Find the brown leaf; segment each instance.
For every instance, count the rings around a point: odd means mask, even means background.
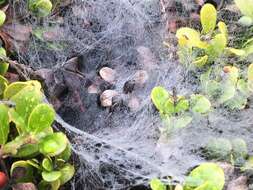
[[[19,183],[15,185],[11,188],[14,190],[37,190],[36,186],[32,183]]]

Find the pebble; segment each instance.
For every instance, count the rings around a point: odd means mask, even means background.
[[[233,180],[230,182],[229,183],[227,189],[228,190],[248,190],[247,181],[247,177],[245,176],[242,176],[238,177],[239,178]]]
[[[138,98],[134,96],[135,97],[131,97],[128,103],[128,107],[129,107],[131,111],[137,111],[140,107],[140,102]]]

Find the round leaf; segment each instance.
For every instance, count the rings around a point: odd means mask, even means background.
[[[213,31],[215,29],[217,18],[217,12],[215,8],[212,4],[206,3],[208,4],[205,4],[202,8],[200,12],[200,16],[202,27],[202,31],[205,35],[206,34]]]
[[[159,86],[154,88],[153,89],[151,93],[151,99],[153,103],[158,110],[163,113],[164,111],[164,105],[167,100],[168,100],[169,96],[169,94],[167,90],[162,87]]]
[[[49,158],[44,158],[42,162],[42,166],[45,170],[49,172],[53,170],[53,164],[51,159]]]
[[[192,111],[197,113],[204,114],[208,113],[211,109],[211,104],[209,100],[205,97],[203,95],[195,94],[197,95],[192,95],[191,97],[191,101]]]
[[[28,131],[36,134],[51,126],[55,118],[55,112],[51,105],[45,104],[40,104],[36,106],[31,113],[28,120]]]
[[[190,173],[189,177],[194,180],[199,182],[201,184],[199,184],[200,186],[204,184],[205,188],[200,188],[204,190],[210,189],[215,190],[222,190],[224,186],[225,180],[224,172],[223,171],[217,164],[211,163],[203,163],[192,171]],[[191,184],[188,184],[186,179],[186,186],[190,186],[191,188]]]
[[[39,144],[39,149],[41,153],[47,156],[56,156],[60,154],[64,151],[67,146],[68,142],[67,138],[63,133],[59,132],[57,133],[55,133],[48,135],[44,138],[43,138]]]
[[[5,105],[1,104],[0,105],[0,144],[3,145],[7,142],[8,137],[9,133],[9,122],[8,109]]]
[[[75,170],[74,166],[70,165],[71,164],[67,164],[62,168],[61,167],[60,171],[62,174],[60,178],[61,184],[62,185],[66,183],[74,176]]]
[[[6,19],[6,15],[4,11],[0,10],[0,25],[1,27],[4,23]]]
[[[43,171],[42,174],[43,181],[44,180],[47,182],[52,182],[57,180],[60,179],[60,178],[62,174],[60,171],[53,171],[49,172]]]
[[[242,25],[245,26],[251,26],[253,23],[253,19],[252,18],[247,16],[244,16],[240,18],[238,22]]]

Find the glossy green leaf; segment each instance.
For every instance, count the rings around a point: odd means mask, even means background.
[[[8,84],[8,82],[4,77],[0,75],[0,98],[2,98],[2,96],[4,92],[4,91],[6,88]]]
[[[199,94],[195,94],[197,95],[192,95],[191,98],[191,108],[193,112],[197,113],[204,114],[208,113],[211,109],[211,104],[209,100],[204,96]]]
[[[40,165],[38,164],[40,164],[38,160],[36,159],[33,159],[25,161],[28,162],[26,163],[33,167],[39,170],[41,170],[42,169]]]
[[[225,160],[229,160],[232,152],[232,146],[229,140],[222,138],[211,138],[205,148],[207,155],[208,158],[211,159]]]
[[[227,42],[228,40],[228,30],[227,25],[223,22],[220,21],[218,24],[219,32],[220,30],[221,34],[223,34],[226,39]]]
[[[56,156],[60,154],[66,149],[68,142],[67,136],[60,132],[57,133],[54,133],[46,136],[46,137],[42,139],[39,145],[39,149],[41,153],[47,156]]]
[[[68,161],[70,159],[71,155],[71,147],[69,143],[68,144],[66,148],[60,155],[56,156],[57,159],[61,159],[65,161]]]
[[[34,87],[39,91],[41,89],[41,85],[38,81],[30,80],[32,81],[22,82],[16,82],[12,83],[8,86],[4,92],[4,99],[9,99],[14,96],[24,88],[28,86],[29,85]]]
[[[208,4],[205,4],[202,8],[200,12],[200,18],[202,26],[202,31],[205,35],[206,34],[213,31],[215,28],[217,20],[217,12],[215,8],[212,4],[206,3]]]
[[[183,27],[183,28],[178,29],[176,35],[176,37],[180,40],[184,39],[187,40],[183,43],[186,43],[184,44],[190,47],[194,47],[203,48],[203,49],[207,47],[207,45],[206,43],[201,41],[200,38],[200,33],[197,31],[193,29],[187,27]]]
[[[225,178],[223,170],[216,164],[214,163],[204,163],[202,164],[190,172],[190,173],[189,177],[197,181],[199,181],[200,185],[199,186],[203,185],[201,186],[203,187],[199,189],[195,186],[198,190],[223,190],[223,189],[225,182]],[[188,186],[192,187],[192,184],[187,183],[187,179],[186,182],[186,187]],[[204,188],[203,186],[204,184]]]
[[[33,175],[33,170],[32,166],[30,166],[26,161],[20,160],[22,161],[17,161],[12,164],[10,171],[10,176],[11,176],[13,180],[14,178],[16,182],[29,182],[33,181],[34,176]]]
[[[203,67],[205,64],[206,66],[206,64],[208,61],[208,55],[204,55],[206,56],[198,57],[197,57],[195,61],[192,63],[197,67]]]
[[[166,186],[158,179],[152,179],[150,182],[151,189],[154,190],[166,190]]]
[[[253,1],[251,0],[234,0],[237,6],[240,10],[243,15],[253,18]]]
[[[51,172],[53,169],[53,164],[51,159],[49,158],[44,158],[42,162],[42,166],[46,171]]]
[[[36,134],[42,131],[46,128],[50,127],[54,121],[55,117],[55,112],[51,105],[45,104],[39,104],[33,109],[29,117],[28,122],[28,126],[27,130]]]
[[[4,145],[7,141],[9,133],[9,122],[8,109],[5,105],[1,104],[0,105],[0,145]]]
[[[0,75],[4,75],[7,71],[9,67],[9,63],[2,61],[0,61]],[[6,57],[6,50],[5,49],[1,47],[0,50],[0,56],[2,56]],[[1,21],[1,12],[4,12],[0,10],[0,23]]]
[[[154,88],[153,89],[151,93],[151,99],[156,108],[160,111],[158,112],[164,113],[165,110],[164,109],[165,102],[168,100],[169,96],[169,94],[167,90],[162,87],[159,86]]]
[[[18,114],[24,119],[25,123],[27,123],[29,117],[32,111],[36,106],[42,102],[42,92],[35,87],[36,86],[28,85],[19,92],[16,95],[12,96],[10,100],[17,104],[16,105],[15,109]]]
[[[25,144],[27,145],[23,145],[20,149],[19,147],[18,152],[12,157],[21,158],[27,158],[27,157],[31,158],[37,156],[39,153],[39,149],[38,144]]]
[[[4,23],[6,19],[6,15],[4,11],[0,10],[0,25],[1,27]]]
[[[176,103],[175,109],[175,113],[178,113],[183,112],[189,109],[189,101],[187,100],[183,97],[178,97],[178,99]]]
[[[9,109],[9,116],[10,121],[14,123],[16,127],[19,134],[25,133],[26,131],[26,126],[25,122],[21,116],[16,112],[14,108],[10,108],[12,109]]]
[[[71,164],[67,164],[62,168],[60,170],[61,174],[62,174],[60,178],[61,184],[62,185],[63,185],[69,181],[74,176],[75,170],[74,166],[70,165]]]
[[[57,180],[60,179],[60,178],[62,174],[60,171],[50,171],[52,172],[43,171],[42,174],[43,181],[44,180],[47,182],[52,182]]]
[[[175,106],[173,101],[172,98],[169,98],[165,103],[163,107],[163,112],[160,113],[169,114],[170,115],[175,113]]]

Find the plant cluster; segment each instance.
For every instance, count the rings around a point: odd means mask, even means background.
[[[43,94],[41,91],[41,86],[38,81],[16,82],[9,84],[7,80],[0,74],[0,95],[1,99],[0,104],[0,129],[1,133],[0,138],[0,142],[1,146],[0,151],[0,158],[5,159],[11,157],[19,160],[12,164],[10,171],[11,178],[15,178],[15,183],[36,182],[39,178],[39,189],[47,189],[48,185],[53,190],[59,189],[59,187],[69,181],[73,177],[75,169],[72,165],[68,163],[71,155],[71,150],[69,142],[65,134],[61,132],[54,132],[52,127],[55,117],[55,112],[51,105],[43,103]],[[16,179],[17,172],[20,172],[20,167],[25,172]]]
[[[29,0],[28,3],[28,8],[35,16],[40,17],[44,17],[48,16],[51,12],[53,7],[52,2],[49,0]]]
[[[239,138],[233,139],[231,141],[225,138],[213,138],[211,139],[210,139],[205,148],[206,151],[206,155],[208,159],[215,159],[221,161],[227,161],[237,166],[242,166],[245,164],[247,156],[248,156],[248,150],[247,145],[244,140]]]
[[[173,93],[169,92],[165,89],[159,86],[154,88],[153,89],[151,93],[151,98],[153,103],[159,112],[166,124],[166,127],[165,132],[168,133],[172,131],[173,130],[183,128],[187,126],[191,122],[194,114],[205,115],[209,112],[211,108],[211,104],[208,99],[204,97],[205,96],[199,94],[195,94],[191,95],[189,99],[187,99],[183,96],[177,95],[174,90],[174,92]]]
[[[187,126],[192,120],[195,113],[207,115],[213,107],[215,108],[222,106],[230,110],[241,110],[245,108],[248,103],[248,99],[253,95],[253,64],[248,64],[250,57],[253,53],[253,38],[249,39],[241,47],[237,48],[229,47],[228,26],[223,22],[217,22],[217,12],[214,6],[207,3],[202,8],[200,12],[200,18],[202,30],[198,31],[188,27],[184,27],[177,30],[176,35],[178,42],[178,53],[180,62],[188,69],[195,71],[197,70],[201,73],[198,77],[200,84],[199,89],[203,95],[193,95],[188,99],[182,96],[178,96],[174,93],[170,93],[161,87],[155,87],[151,93],[151,99],[163,119],[167,121],[169,128],[181,128]],[[205,163],[192,170],[182,185],[168,185],[157,179],[152,180],[150,185],[153,190],[163,190],[167,189],[176,190],[222,190],[224,186],[224,174],[222,169],[217,165],[213,163]],[[243,139],[238,138],[230,140],[223,138],[219,138],[210,140],[204,149],[205,156],[209,159],[226,161],[240,167],[242,171],[253,170],[253,157],[249,155],[247,145]],[[234,0],[243,15],[239,21],[239,23],[245,26],[253,26],[253,2],[250,0]],[[229,59],[231,55],[236,57],[237,62],[226,65],[224,62],[225,58]]]
[[[168,189],[172,190],[222,190],[224,186],[225,182],[225,178],[223,170],[216,164],[214,163],[203,163],[191,171],[189,175],[187,177],[183,185],[176,185],[175,187],[168,184],[169,185],[167,185],[159,180],[160,179],[155,179],[151,180],[150,185],[152,189],[153,190],[164,190]]]

